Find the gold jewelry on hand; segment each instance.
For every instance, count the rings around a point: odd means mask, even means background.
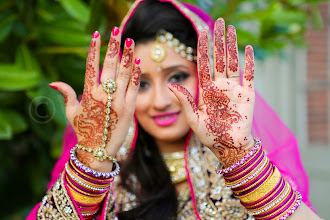
[[[111,110],[110,108],[112,104],[111,105],[112,98],[111,94],[115,92],[116,90],[116,85],[115,81],[111,79],[108,79],[102,83],[103,90],[108,94],[107,101],[107,107],[105,113],[106,113],[104,126],[105,126],[103,133],[102,142],[101,147],[95,148],[95,149],[77,144],[76,145],[77,148],[88,152],[93,153],[94,156],[97,160],[102,161],[106,159],[108,159],[111,161],[115,162],[118,160],[108,155],[105,148],[107,140],[108,134],[108,128],[110,125],[109,123]]]

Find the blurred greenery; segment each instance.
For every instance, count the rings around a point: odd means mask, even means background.
[[[103,40],[102,49],[105,53],[108,38],[112,27],[119,24],[133,1],[117,0],[52,0],[0,0],[0,154],[0,177],[2,201],[0,219],[21,219],[25,218],[34,205],[39,202],[45,193],[51,169],[56,160],[60,156],[63,132],[67,123],[62,98],[57,92],[48,87],[48,83],[58,80],[68,82],[80,95],[83,86],[85,58],[87,54],[89,42],[94,30],[99,30]],[[310,0],[248,0],[188,0],[188,2],[199,6],[216,18],[220,16],[224,18],[227,24],[234,24],[237,29],[240,49],[247,44],[252,44],[256,50],[257,57],[262,58],[274,54],[289,45],[305,46],[304,35],[309,20],[319,29],[323,28],[318,8],[318,4],[326,1]]]

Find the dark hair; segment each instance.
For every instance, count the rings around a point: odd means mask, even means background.
[[[170,174],[165,164],[153,138],[138,125],[139,132],[134,152],[131,152],[126,161],[122,162],[121,167],[122,167],[120,175],[122,180],[121,184],[127,191],[135,194],[140,203],[139,206],[129,211],[122,212],[118,214],[119,220],[138,219],[156,219],[158,220],[175,218],[177,214],[177,196],[175,187],[172,182]],[[143,43],[154,40],[157,33],[162,29],[172,33],[181,42],[193,48],[197,48],[197,35],[190,21],[186,18],[170,3],[151,0],[147,0],[139,4],[130,20],[128,22],[122,36],[122,48],[125,39],[129,37],[133,39],[136,44]],[[132,178],[136,177],[139,187],[133,184]]]

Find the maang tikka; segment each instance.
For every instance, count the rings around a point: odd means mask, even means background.
[[[164,30],[162,30],[157,34],[155,43],[150,50],[150,54],[151,58],[155,61],[157,65],[156,70],[157,68],[157,72],[162,70],[161,63],[165,58],[167,53],[164,44],[169,47],[173,49],[175,53],[177,53],[184,58],[185,58],[190,61],[196,62],[197,60],[196,50],[195,50],[191,47],[187,47],[186,45],[182,43],[176,38],[174,38],[173,34]]]

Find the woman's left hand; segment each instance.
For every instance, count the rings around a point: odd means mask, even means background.
[[[225,38],[225,21],[220,17],[215,23],[213,52],[214,62],[214,80],[212,79],[210,66],[208,42],[208,33],[204,29],[200,34],[198,42],[197,67],[198,65],[199,86],[198,105],[196,105],[194,99],[189,92],[185,88],[178,84],[173,84],[169,87],[181,102],[187,121],[194,132],[205,146],[209,147],[222,163],[226,167],[230,166],[244,157],[254,144],[254,140],[251,134],[251,130],[255,100],[254,81],[254,57],[252,45],[245,48],[245,64],[242,85],[240,79],[240,70],[238,58],[237,40],[235,28],[229,25],[226,30],[227,42]]]

